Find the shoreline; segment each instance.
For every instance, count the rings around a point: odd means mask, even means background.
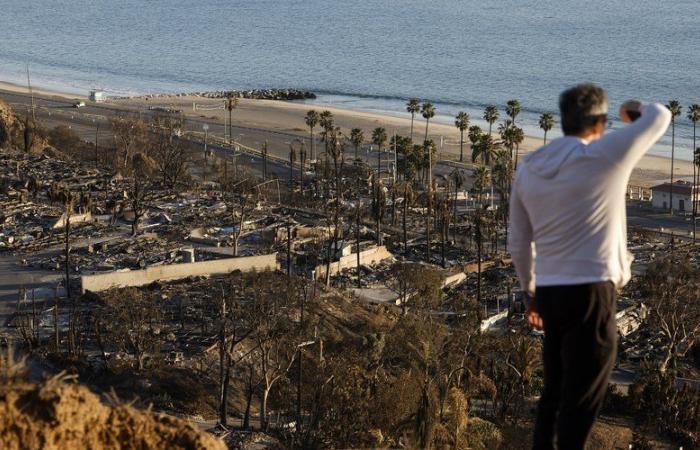
[[[241,99],[238,107],[234,110],[233,118],[235,124],[275,131],[282,131],[309,135],[304,120],[304,115],[309,109],[328,110],[334,114],[337,123],[346,133],[352,128],[362,128],[368,141],[372,129],[382,125],[390,136],[394,134],[409,135],[411,120],[408,113],[376,111],[369,111],[332,106],[322,102],[318,103],[313,100],[297,101]],[[132,107],[145,107],[159,105],[180,109],[188,116],[223,121],[225,115],[222,110],[192,112],[192,102],[204,105],[220,104],[223,99],[212,99],[205,97],[173,94],[169,96],[161,95],[151,98],[137,97],[108,100],[110,104]],[[630,180],[630,184],[648,187],[670,179],[670,157],[651,154],[646,154],[635,169]],[[431,121],[429,128],[429,136],[436,141],[443,157],[453,157],[459,154],[459,132],[454,125],[444,123],[440,121]],[[38,95],[67,99],[86,100],[84,96],[33,86],[33,92]],[[692,176],[693,168],[690,161],[676,158],[675,162],[674,179],[684,179]],[[542,138],[538,136],[527,135],[518,153],[522,155],[539,148],[542,143]],[[16,93],[28,94],[27,87],[0,80],[0,90]],[[425,120],[417,113],[414,125],[414,136],[419,137],[425,133]],[[466,161],[471,159],[471,150],[465,134],[464,152]],[[473,121],[480,124],[481,119]]]

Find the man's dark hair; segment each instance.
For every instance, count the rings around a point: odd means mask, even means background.
[[[604,119],[607,115],[607,111],[608,97],[606,91],[599,87],[592,84],[580,84],[565,91],[560,95],[559,104],[562,130],[565,135],[571,135],[578,134],[595,125],[599,120]]]

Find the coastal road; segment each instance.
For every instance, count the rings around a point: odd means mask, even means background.
[[[113,140],[110,130],[109,120],[121,114],[134,114],[149,120],[159,112],[148,109],[148,104],[101,103],[85,102],[85,107],[73,108],[75,103],[85,99],[77,97],[73,99],[55,96],[35,95],[33,99],[38,120],[47,128],[52,128],[58,125],[66,125],[85,141],[98,142],[100,146],[111,145]],[[203,118],[190,111],[183,111],[187,119],[186,130],[204,139],[203,125],[209,125],[208,136],[214,138],[225,139],[231,130],[233,140],[237,143],[260,150],[266,142],[269,154],[278,158],[287,160],[289,156],[289,145],[295,141],[304,141],[309,159],[310,159],[310,139],[306,131],[296,133],[238,125],[234,122],[230,127],[219,120],[210,118]],[[360,158],[373,169],[377,167],[378,156],[382,158],[382,171],[387,174],[395,156],[390,151],[376,152],[370,144],[362,148],[359,153]],[[28,94],[0,90],[0,97],[21,114],[31,110],[32,96]],[[455,169],[454,164],[443,164],[437,161],[432,171],[435,176],[447,176]],[[316,154],[323,151],[324,144],[316,137],[313,144]],[[225,147],[210,146],[220,157],[230,152]],[[272,170],[282,178],[289,178],[276,164]],[[465,165],[463,171],[467,177],[467,189],[470,185],[469,177],[471,170]],[[346,158],[354,157],[354,149],[349,149]],[[261,166],[261,163],[253,158],[252,164]]]

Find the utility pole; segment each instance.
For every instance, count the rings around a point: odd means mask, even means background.
[[[291,220],[288,220],[286,224],[287,232],[287,276],[290,277],[291,275]]]
[[[393,148],[394,154],[394,160],[393,181],[395,185],[397,178],[398,163],[397,165],[397,137],[396,130],[394,130]]]
[[[93,121],[94,122],[96,127],[95,132],[95,140],[94,151],[95,161],[97,165],[98,159],[98,142],[99,126],[99,122],[97,122],[94,118]]]
[[[356,216],[356,234],[357,272],[357,287],[361,288],[361,269],[360,246],[360,229],[361,207],[361,201],[359,197],[359,182],[358,184],[358,202]]]

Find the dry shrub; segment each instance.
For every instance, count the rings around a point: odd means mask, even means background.
[[[171,449],[176,448],[199,449],[225,449],[223,443],[207,433],[201,431],[186,421],[169,416],[140,411],[127,404],[119,404],[112,406],[103,405],[98,397],[83,386],[67,383],[63,377],[59,376],[40,384],[20,382],[5,384],[0,388],[0,448],[8,450],[42,449],[51,450],[79,448],[108,449]]]

